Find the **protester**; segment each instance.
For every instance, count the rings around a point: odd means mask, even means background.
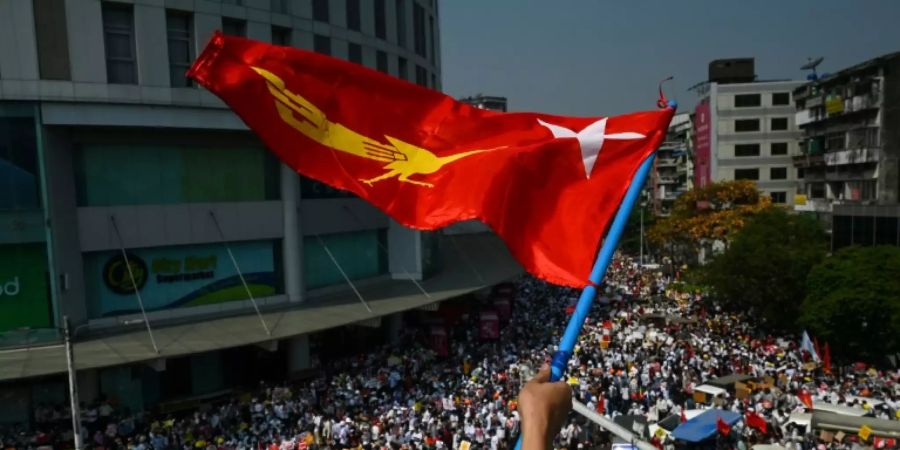
[[[175,449],[262,449],[275,450],[331,448],[458,449],[465,441],[474,449],[506,450],[512,447],[523,428],[520,408],[530,408],[526,387],[520,406],[516,396],[535,370],[549,360],[568,318],[566,312],[577,297],[577,291],[525,278],[517,283],[512,319],[495,341],[478,339],[477,313],[452,331],[450,355],[440,359],[415,329],[405,332],[399,345],[383,347],[367,354],[325,363],[318,378],[293,384],[263,385],[247,400],[235,398],[175,416],[117,410],[110,401],[82,407],[85,446],[91,448],[152,450]],[[652,424],[673,415],[680,417],[705,406],[694,402],[694,389],[716,377],[738,372],[773,381],[772,386],[754,391],[741,400],[734,394],[709,401],[753,419],[736,424],[727,437],[719,436],[719,446],[744,450],[758,443],[778,444],[800,450],[852,449],[853,437],[825,442],[804,425],[792,424],[791,413],[807,410],[811,401],[864,409],[873,417],[897,420],[900,403],[899,372],[837,368],[828,374],[799,349],[797,336],[772,337],[762,334],[748,315],[726,312],[697,292],[678,292],[667,275],[640,270],[631,258],[618,255],[610,266],[601,294],[587,320],[568,368],[567,380],[574,398],[607,417],[638,416]],[[5,448],[71,447],[70,419],[67,407],[42,405],[35,409],[34,429],[0,429]],[[609,445],[609,434],[570,413],[554,442],[555,448],[595,448]],[[675,443],[664,432],[644,438],[663,448],[674,449]]]

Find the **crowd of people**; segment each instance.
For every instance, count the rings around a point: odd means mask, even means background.
[[[359,356],[325,363],[316,378],[291,384],[263,385],[248,399],[235,399],[209,404],[189,413],[174,415],[118,411],[108,402],[82,410],[85,446],[98,449],[255,449],[282,450],[372,448],[415,449],[507,449],[512,447],[521,427],[516,397],[523,383],[552,355],[578,292],[524,277],[516,286],[512,317],[496,339],[481,340],[475,312],[451,328],[449,355],[438,357],[418,330],[405,331],[399,344],[389,345]],[[586,323],[568,369],[567,379],[576,399],[608,418],[636,417],[649,424],[712,406],[764,419],[765,430],[739,423],[713,440],[716,446],[746,450],[759,443],[777,444],[797,450],[850,449],[859,443],[855,436],[834,440],[812,432],[808,424],[792,421],[792,413],[807,410],[809,400],[864,409],[868,415],[884,419],[900,420],[900,391],[897,371],[835,369],[828,374],[799,349],[797,336],[772,337],[760,333],[749,316],[722,311],[699,292],[680,292],[672,288],[672,277],[639,269],[632,259],[619,254],[611,266],[599,298]],[[32,432],[12,428],[2,433],[5,448],[70,448],[72,436],[65,407],[36,409]],[[553,444],[559,448],[600,448],[610,445],[611,435],[572,412]],[[693,391],[710,379],[739,372],[772,382],[745,395],[721,395],[699,403]],[[681,445],[664,430],[642,436],[660,448],[671,449]],[[897,445],[882,439],[880,446]]]

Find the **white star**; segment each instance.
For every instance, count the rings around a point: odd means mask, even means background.
[[[549,129],[555,138],[576,138],[580,146],[586,177],[589,178],[598,155],[606,139],[615,140],[629,140],[642,139],[647,136],[639,133],[629,132],[605,134],[607,118],[603,118],[589,125],[579,132],[575,132],[567,128],[558,125],[550,124],[538,119],[539,124]]]

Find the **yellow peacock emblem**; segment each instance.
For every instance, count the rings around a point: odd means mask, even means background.
[[[317,143],[342,152],[377,161],[388,163],[383,167],[387,172],[373,178],[359,180],[371,186],[377,182],[396,177],[399,181],[425,187],[434,187],[431,183],[409,179],[414,175],[427,175],[438,171],[445,165],[473,155],[506,147],[473,150],[440,157],[428,150],[389,136],[385,135],[386,144],[360,134],[338,123],[329,121],[322,111],[303,97],[288,90],[283,80],[269,71],[256,67],[251,68],[266,79],[269,91],[275,99],[275,105],[281,119],[289,125]]]

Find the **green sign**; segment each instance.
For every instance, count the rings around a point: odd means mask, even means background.
[[[0,246],[0,332],[26,327],[35,328],[47,328],[51,326],[47,264],[44,242],[32,244],[16,244]]]

